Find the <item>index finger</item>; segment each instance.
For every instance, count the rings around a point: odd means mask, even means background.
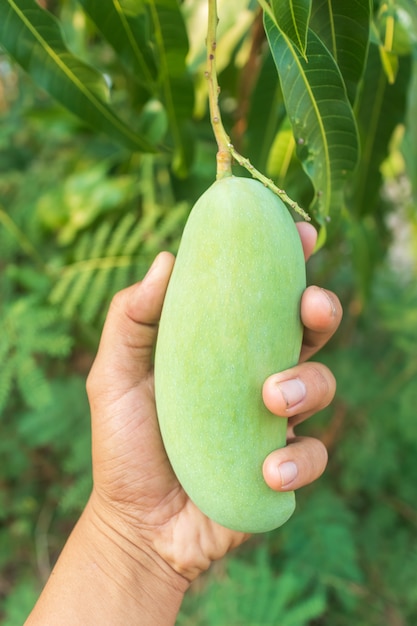
[[[300,357],[300,361],[304,361],[308,359],[322,348],[326,344],[336,331],[342,319],[342,306],[337,296],[331,291],[315,286],[309,286],[304,292],[301,301],[301,319],[304,326],[304,333]]]

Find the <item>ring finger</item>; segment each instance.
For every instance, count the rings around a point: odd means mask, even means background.
[[[263,399],[266,406],[271,412],[278,416],[289,418],[289,425],[292,427],[308,418],[312,414],[328,406],[333,399],[336,388],[336,382],[332,373],[325,365],[315,362],[305,362],[298,365],[288,370],[274,374],[265,381],[263,388]]]

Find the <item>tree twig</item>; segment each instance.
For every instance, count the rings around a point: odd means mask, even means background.
[[[277,187],[273,181],[265,176],[252,165],[250,161],[235,149],[223,125],[219,105],[220,88],[218,82],[216,66],[217,42],[217,26],[218,22],[217,5],[217,0],[208,0],[207,58],[207,68],[205,74],[208,84],[210,115],[211,123],[218,147],[217,158],[217,180],[227,177],[232,175],[232,158],[241,166],[245,168],[252,176],[263,184],[279,197],[296,212],[309,222],[310,216],[293,200],[288,196],[284,190]]]

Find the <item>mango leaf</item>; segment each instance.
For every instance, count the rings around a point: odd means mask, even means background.
[[[146,152],[155,151],[145,137],[135,133],[118,117],[108,104],[109,92],[105,78],[97,71],[70,53],[64,43],[58,22],[50,13],[42,9],[32,0],[0,0],[0,43],[5,49],[29,74],[34,82],[94,130],[105,133],[131,150]]]
[[[307,46],[309,62],[305,61],[287,36],[278,27],[269,15],[265,14],[264,19],[267,36],[279,75],[287,112],[292,126],[297,148],[297,155],[314,186],[315,197],[309,210],[322,227],[321,245],[324,241],[327,225],[334,231],[344,203],[343,195],[348,175],[354,171],[358,160],[359,152],[357,129],[352,109],[348,100],[342,77],[332,56],[314,32],[309,29]]]
[[[277,180],[279,186],[283,185],[288,173],[289,168],[295,151],[295,140],[289,120],[286,118],[279,131],[276,135],[269,155],[267,170],[268,175]]]
[[[384,2],[380,7],[378,12],[374,19],[374,23],[384,49],[388,52],[400,56],[409,55],[416,46],[417,42],[417,3],[413,0],[392,0],[388,3]]]
[[[344,226],[344,235],[351,250],[351,256],[354,273],[353,274],[355,282],[355,293],[358,300],[358,306],[362,309],[369,300],[374,283],[375,271],[380,260],[383,255],[383,245],[384,235],[381,231],[380,225],[374,218],[362,219],[357,219],[350,213],[349,218]]]
[[[188,39],[183,17],[177,0],[148,0],[148,4],[152,21],[157,58],[159,69],[159,82],[161,93],[160,97],[166,109],[168,121],[174,147],[173,170],[181,177],[186,175],[191,164],[193,153],[193,145],[190,127],[194,104],[194,92],[192,80],[187,72],[186,61],[188,50]]]
[[[272,0],[271,5],[274,16],[281,30],[284,31],[291,41],[296,47],[303,57],[306,58],[307,35],[311,9],[311,0]]]
[[[381,183],[381,176],[380,167],[389,150],[389,143],[396,126],[404,121],[407,109],[407,94],[411,71],[411,57],[400,57],[398,71],[394,85],[390,84],[381,62],[378,45],[372,43],[369,49],[368,60],[360,95],[356,106],[358,126],[361,140],[362,152],[360,165],[352,181],[348,196],[348,204],[354,214],[361,215],[374,212],[378,203],[378,196]]]
[[[151,93],[155,93],[156,77],[156,67],[150,43],[150,36],[147,12],[143,1],[126,3],[122,0],[80,0],[80,4],[103,36],[114,49],[119,59],[134,76],[136,80],[148,88]]]
[[[395,82],[399,67],[399,60],[397,55],[393,53],[386,50],[381,44],[379,47],[379,51],[381,62],[383,68],[388,81],[390,84],[394,84]]]
[[[313,0],[310,26],[331,52],[340,70],[345,82],[350,102],[354,102],[358,85],[363,73],[367,55],[371,14],[371,8],[369,0],[331,0]]]

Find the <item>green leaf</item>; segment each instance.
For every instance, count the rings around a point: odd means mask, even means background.
[[[279,75],[287,112],[292,126],[297,148],[297,155],[314,186],[315,197],[311,206],[311,212],[320,225],[328,225],[334,231],[343,206],[343,193],[348,176],[356,167],[359,152],[357,131],[353,112],[347,97],[343,80],[333,58],[318,37],[310,29],[308,35],[308,62],[305,61],[286,35],[280,31],[269,15],[265,14],[265,26],[269,43]],[[326,230],[322,227],[322,243]]]
[[[417,42],[417,5],[415,0],[392,0],[388,3],[384,2],[381,6],[375,18],[375,26],[380,38],[381,43],[386,51],[400,56],[405,55],[409,55],[416,46]]]
[[[344,604],[355,601],[354,583],[360,583],[362,577],[355,533],[354,518],[345,501],[334,493],[331,489],[321,488],[310,495],[306,504],[299,507],[298,514],[294,519],[291,524],[283,528],[283,557],[290,554],[292,558],[286,569],[287,574],[299,575],[301,572],[313,582],[316,588],[324,587],[328,585]],[[303,533],[301,528],[310,528],[309,532]]]
[[[344,0],[313,0],[310,26],[331,52],[340,70],[345,82],[350,101],[354,103],[358,84],[362,76],[365,67],[368,45],[371,14],[370,0],[352,0],[348,2]]]
[[[314,589],[304,574],[303,567],[298,572],[285,570],[278,576],[272,566],[266,543],[262,543],[252,551],[252,558],[247,560],[230,556],[225,562],[226,574],[220,577],[211,574],[207,580],[204,594],[198,595],[198,612],[186,617],[187,605],[191,597],[187,597],[179,617],[178,626],[197,623],[209,626],[223,626],[227,625],[240,626],[307,626],[312,620],[321,616],[326,611],[326,599],[324,591]]]
[[[351,250],[352,266],[354,274],[356,297],[358,302],[358,306],[363,307],[369,302],[376,268],[383,254],[381,245],[383,237],[380,229],[374,219],[370,218],[362,220],[351,217],[344,226],[344,232],[346,240]]]
[[[159,67],[159,79],[161,94],[161,99],[166,109],[171,134],[174,147],[173,169],[180,176],[185,176],[189,169],[193,154],[193,144],[190,129],[190,123],[193,114],[194,100],[194,93],[193,84],[186,68],[186,58],[188,51],[188,39],[184,21],[178,2],[174,0],[148,0],[149,7],[154,31],[154,35]]]
[[[295,141],[291,126],[287,117],[276,135],[269,155],[267,170],[268,175],[277,180],[279,186],[283,185],[289,169],[295,150]]]
[[[104,37],[112,46],[121,62],[132,72],[136,79],[153,93],[155,92],[156,78],[156,69],[155,62],[150,44],[150,36],[147,12],[143,1],[127,4],[121,0],[80,0],[81,5]],[[132,8],[137,8],[133,15]]]
[[[58,22],[50,13],[42,9],[32,0],[0,0],[0,42],[11,56],[27,71],[38,86],[42,88],[94,130],[105,133],[131,150],[150,152],[154,151],[152,145],[142,136],[132,131],[115,113],[108,104],[109,90],[104,76],[69,52],[63,40]]]
[[[16,385],[22,397],[29,407],[41,407],[50,400],[50,387],[48,377],[42,366],[44,357],[67,357],[71,351],[72,340],[67,331],[66,325],[58,317],[57,310],[50,306],[39,304],[35,297],[22,297],[0,310],[0,324],[3,331],[0,340],[0,357],[5,365],[0,374],[0,412],[5,405],[7,398],[7,393]]]
[[[381,62],[378,46],[371,43],[361,94],[356,106],[358,126],[361,140],[362,152],[360,164],[350,187],[348,198],[348,204],[352,212],[359,215],[373,212],[378,204],[379,193],[381,182],[380,166],[388,153],[390,140],[395,127],[404,121],[407,105],[407,92],[410,78],[411,62],[409,57],[400,57],[398,73],[394,84],[390,84]]]
[[[272,0],[271,5],[275,18],[279,27],[289,38],[304,58],[306,58],[307,36],[308,29],[311,10],[311,4],[312,0]]]

